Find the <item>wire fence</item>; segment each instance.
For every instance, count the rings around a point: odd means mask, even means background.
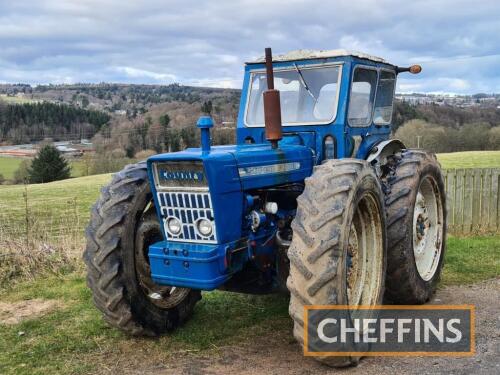
[[[16,189],[15,195],[9,199],[2,199],[0,205],[0,287],[9,284],[12,280],[31,279],[41,273],[49,273],[58,274],[71,271],[82,267],[81,257],[84,244],[83,230],[89,216],[88,201],[80,202],[77,193],[74,197],[46,198],[42,195],[31,194],[29,184],[22,189]],[[91,195],[97,195],[94,188]]]

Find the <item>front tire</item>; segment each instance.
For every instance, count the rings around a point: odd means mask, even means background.
[[[290,261],[290,274],[286,284],[291,294],[289,312],[294,322],[294,336],[300,344],[304,345],[304,332],[303,311],[305,305],[376,305],[381,303],[383,297],[386,255],[385,216],[381,186],[371,166],[365,161],[350,159],[331,160],[315,168],[313,175],[306,179],[304,192],[298,199],[297,214],[292,224],[293,238],[288,253]],[[351,356],[336,357],[321,356],[314,358],[330,366],[341,367],[357,364],[360,358]]]
[[[385,187],[388,234],[388,259],[386,289],[386,298],[390,303],[409,304],[422,304],[428,301],[435,291],[440,278],[446,245],[446,202],[444,184],[439,164],[434,155],[418,150],[404,150],[390,158],[389,173],[383,178]]]
[[[148,180],[146,163],[138,163],[127,167],[113,176],[111,183],[102,189],[102,195],[92,209],[91,219],[86,231],[87,245],[83,256],[87,269],[87,283],[92,292],[95,305],[103,314],[106,321],[111,325],[131,335],[141,335],[154,336],[175,328],[189,318],[197,301],[201,298],[200,291],[157,285],[152,282],[149,272],[148,246],[163,238],[155,212]]]

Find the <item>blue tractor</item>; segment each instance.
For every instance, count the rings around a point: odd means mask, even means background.
[[[110,324],[132,335],[158,335],[177,327],[190,317],[202,291],[219,290],[258,294],[284,291],[290,294],[289,312],[294,322],[294,336],[303,345],[303,305],[378,305],[384,301],[407,304],[424,303],[431,297],[440,276],[445,248],[446,212],[443,179],[435,156],[420,150],[408,150],[401,141],[390,139],[396,76],[403,72],[419,73],[421,69],[418,65],[403,69],[377,57],[343,50],[325,51],[296,51],[273,58],[268,48],[264,58],[246,64],[237,127],[237,145],[212,146],[210,138],[211,117],[201,117],[197,124],[201,132],[201,147],[150,157],[147,161],[128,166],[114,176],[93,208],[90,223],[86,232],[87,244],[84,256],[88,271],[87,280],[96,305]],[[360,357],[317,357],[320,361],[335,366],[355,365]]]

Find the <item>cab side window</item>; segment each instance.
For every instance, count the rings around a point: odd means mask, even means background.
[[[381,70],[380,75],[377,91],[375,103],[374,116],[374,123],[377,125],[388,125],[391,123],[393,110],[393,100],[395,88],[396,77],[394,72],[392,72]]]
[[[348,116],[349,125],[358,127],[367,126],[371,124],[373,106],[377,82],[377,71],[372,69],[364,68],[356,68],[354,72],[351,88]]]

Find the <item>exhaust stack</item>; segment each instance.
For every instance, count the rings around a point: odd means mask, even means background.
[[[266,75],[267,79],[267,86],[268,88],[263,94],[265,126],[266,139],[271,142],[271,145],[274,150],[278,145],[278,141],[282,139],[282,125],[281,116],[280,95],[279,91],[274,89],[274,78],[272,62],[272,53],[271,48],[266,48],[265,51]]]

